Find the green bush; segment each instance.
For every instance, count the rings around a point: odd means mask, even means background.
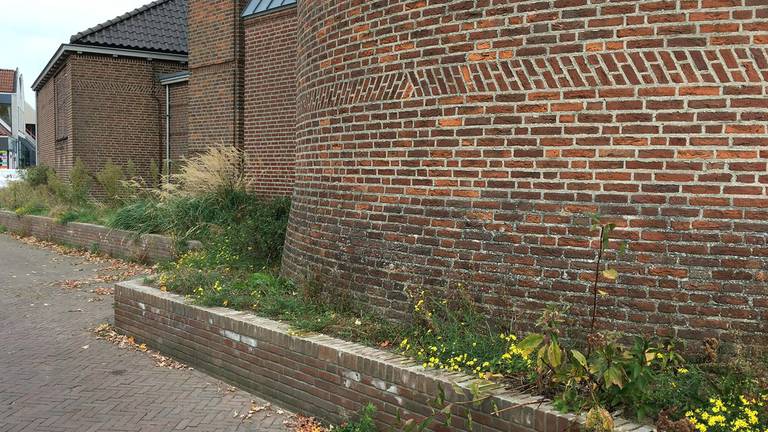
[[[376,408],[373,404],[369,403],[363,407],[358,416],[358,419],[353,421],[348,422],[337,428],[332,429],[336,432],[377,432],[378,430],[374,422],[374,416],[376,412]]]
[[[96,179],[103,190],[105,194],[107,203],[112,205],[116,205],[122,202],[126,197],[126,189],[124,185],[125,175],[122,168],[109,161],[108,161],[96,175]]]
[[[37,166],[31,167],[23,171],[21,176],[22,180],[31,186],[36,187],[42,185],[47,185],[50,177],[56,175],[52,168],[44,165]]]
[[[106,222],[107,226],[114,228],[132,231],[140,234],[155,233],[164,233],[169,231],[168,223],[164,218],[167,213],[159,209],[160,204],[156,201],[147,199],[143,199],[126,205],[117,209],[114,213],[110,215]]]
[[[75,205],[81,205],[87,202],[93,183],[93,177],[87,169],[82,161],[78,159],[73,166],[73,167],[69,174],[69,181],[68,188],[65,186],[58,189],[66,194],[64,195],[69,195],[68,201]]]
[[[276,262],[280,259],[286,231],[291,200],[284,198],[265,200],[243,191],[235,190],[226,190],[219,192],[196,196],[179,196],[163,201],[159,201],[148,199],[140,200],[116,210],[107,222],[110,227],[134,231],[140,233],[161,233],[173,235],[180,239],[194,239],[203,241],[207,248],[216,253],[227,253],[237,257],[238,262],[253,267]]]

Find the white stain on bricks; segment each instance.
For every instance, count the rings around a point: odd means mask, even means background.
[[[352,384],[353,380],[355,382],[360,382],[361,380],[361,374],[357,372],[352,371],[348,371],[343,373],[344,379],[345,377],[344,383],[345,387],[350,388]]]
[[[256,339],[251,338],[246,336],[242,336],[240,337],[242,342],[243,343],[253,348],[256,348],[258,344]]]
[[[239,342],[241,341],[241,335],[235,332],[234,332],[227,330],[221,330],[220,333],[223,336],[234,341]]]
[[[402,398],[398,396],[399,391],[396,385],[390,385],[386,382],[382,380],[378,379],[374,379],[370,382],[374,387],[380,390],[394,395],[394,399],[401,405],[403,401]]]
[[[137,303],[139,307],[142,311],[144,311],[146,310],[146,305],[143,303],[139,302]]]

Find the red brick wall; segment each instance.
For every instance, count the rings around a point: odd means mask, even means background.
[[[191,73],[189,84],[189,151],[194,152],[203,151],[212,144],[230,144],[242,147],[243,136],[243,28],[240,14],[244,5],[244,0],[224,0],[220,1],[198,0],[190,0],[188,6],[189,69]]]
[[[619,236],[630,241],[630,253],[620,258],[618,282],[603,285],[609,296],[601,300],[600,327],[696,339],[714,336],[726,341],[767,344],[768,225],[766,105],[768,84],[768,8],[763,0],[684,0],[597,2],[578,0],[495,2],[425,0],[301,2],[299,9],[297,181],[284,261],[284,273],[294,276],[309,274],[367,296],[372,304],[388,311],[406,311],[408,288],[444,289],[464,282],[495,317],[513,319],[516,327],[527,329],[546,304],[571,305],[571,317],[587,321],[594,250],[588,214],[597,212],[620,224]]]
[[[549,403],[540,398],[514,391],[487,388],[487,383],[462,374],[422,368],[400,355],[320,335],[298,335],[288,325],[246,313],[229,313],[218,308],[198,307],[182,296],[140,285],[141,281],[128,281],[115,285],[115,325],[120,332],[208,373],[270,400],[282,407],[338,424],[354,416],[365,404],[372,403],[377,407],[375,418],[379,430],[402,429],[402,422],[413,419],[418,423],[433,413],[433,401],[440,387],[444,390],[446,401],[454,404],[450,425],[443,425],[444,418],[437,419],[429,430],[443,431],[524,432],[558,432],[583,430],[583,419],[559,412]],[[474,398],[469,388],[480,383],[489,395],[484,404],[471,403]],[[640,432],[654,430],[618,419],[619,430]]]
[[[281,196],[290,195],[293,187],[296,140],[296,42],[297,23],[296,9],[292,9],[246,19],[245,24],[245,92],[244,147],[249,185],[253,192],[265,196]]]
[[[190,241],[185,244],[183,250],[179,250],[179,245],[175,238],[154,234],[143,234],[139,235],[135,232],[120,230],[97,225],[82,223],[72,223],[62,224],[51,218],[40,216],[19,216],[12,212],[0,210],[0,226],[12,232],[25,236],[33,236],[39,239],[69,246],[81,248],[99,252],[113,257],[128,259],[133,261],[151,263],[161,263],[176,259],[179,255],[188,250],[201,247],[200,242]]]

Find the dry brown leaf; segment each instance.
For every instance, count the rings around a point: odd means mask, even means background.
[[[111,325],[104,323],[95,328],[93,332],[97,335],[97,339],[103,339],[116,345],[121,349],[128,349],[134,351],[147,353],[154,361],[157,367],[163,367],[176,370],[185,369],[192,369],[184,364],[150,349],[144,344],[137,344],[133,337],[128,336],[117,333]]]

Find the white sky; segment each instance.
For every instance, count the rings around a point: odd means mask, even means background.
[[[27,101],[34,106],[34,93],[30,87],[62,42],[68,44],[70,36],[146,4],[153,0],[0,0],[0,10],[3,18],[0,29],[0,68],[19,69],[24,77]]]

